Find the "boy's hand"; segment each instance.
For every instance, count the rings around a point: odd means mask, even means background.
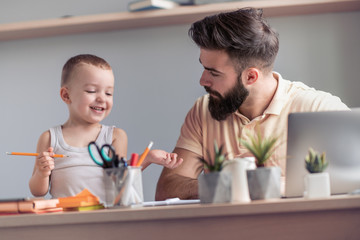
[[[169,153],[165,151],[156,149],[150,151],[145,159],[143,166],[144,167],[145,167],[151,163],[155,163],[156,164],[161,165],[167,168],[173,169],[179,166],[183,161],[183,159],[178,157],[176,153]]]
[[[54,159],[51,157],[54,155],[53,148],[51,147],[49,147],[47,152],[45,152],[39,153],[39,154],[36,158],[35,166],[37,174],[39,174],[43,177],[49,177],[51,173],[51,172],[54,168]]]

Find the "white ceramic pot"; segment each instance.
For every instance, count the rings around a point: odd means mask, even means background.
[[[321,173],[312,173],[305,175],[304,180],[305,191],[304,192],[304,198],[320,198],[329,197],[330,195],[330,182],[329,173],[325,172]]]
[[[254,157],[246,157],[244,158],[236,158],[231,160],[227,160],[225,163],[222,171],[231,173],[232,177],[232,197],[231,201],[234,202],[250,202],[250,199],[247,179],[246,170],[254,169],[256,168],[255,159]]]

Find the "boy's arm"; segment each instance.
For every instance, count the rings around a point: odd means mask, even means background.
[[[37,153],[39,153],[39,156],[37,156],[35,162],[32,176],[29,181],[29,186],[31,193],[35,196],[44,196],[48,192],[49,186],[49,180],[51,172],[54,167],[54,160],[51,156],[53,155],[52,149],[50,146],[50,132],[46,130],[40,137],[38,141],[37,148]]]
[[[124,157],[126,160],[127,156],[127,149],[128,141],[126,132],[123,129],[115,128],[113,134],[113,139],[112,146],[114,147],[115,151],[119,158]]]
[[[190,151],[183,149],[179,148],[175,148],[174,151],[178,156],[184,160],[182,164],[178,167],[174,169],[164,168],[158,181],[157,186],[155,200],[164,200],[168,198],[172,198],[177,197],[181,199],[194,199],[198,198],[198,183],[197,179],[199,175],[203,169],[203,165],[201,163],[198,159],[198,155]]]
[[[144,170],[152,163],[163,166],[166,168],[170,168],[171,169],[176,168],[183,163],[183,159],[178,157],[179,156],[175,153],[169,153],[163,150],[157,149],[153,149],[155,150],[150,150],[148,154],[142,164],[142,170]]]

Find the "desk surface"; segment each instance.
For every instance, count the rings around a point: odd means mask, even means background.
[[[0,216],[0,237],[6,236],[10,239],[15,239],[26,235],[28,239],[42,239],[41,235],[46,239],[58,239],[66,237],[70,239],[84,237],[88,239],[119,239],[119,232],[127,239],[151,238],[149,239],[192,239],[196,238],[207,239],[223,239],[224,233],[230,239],[237,239],[241,236],[245,239],[259,239],[271,235],[273,239],[359,239],[360,233],[360,196],[352,196],[342,195],[329,198],[308,200],[300,198],[296,199],[281,199],[261,201],[256,201],[246,204],[199,204],[145,207],[109,209],[85,212],[71,212],[39,214],[27,214],[4,216]]]

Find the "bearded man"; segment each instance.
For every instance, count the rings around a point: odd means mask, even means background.
[[[168,169],[164,168],[157,184],[156,200],[163,200],[167,198],[178,197],[182,199],[198,198],[198,187],[197,178],[204,169],[203,165],[198,159],[203,158],[207,161],[214,158],[214,139],[220,145],[224,145],[224,151],[229,159],[247,155],[248,152],[238,139],[245,138],[249,132],[255,133],[259,128],[263,137],[277,136],[279,145],[267,164],[279,166],[282,170],[283,178],[285,173],[287,126],[288,114],[293,112],[339,110],[345,110],[349,109],[339,98],[328,93],[311,88],[300,82],[293,82],[283,79],[281,75],[273,71],[274,62],[279,48],[278,34],[269,25],[263,17],[261,9],[245,8],[236,11],[223,13],[207,17],[192,24],[188,34],[200,49],[200,56],[199,60],[204,69],[199,84],[204,87],[208,94],[199,98],[187,114],[174,151],[184,161],[182,165],[175,169]],[[211,153],[209,157],[207,151]]]

